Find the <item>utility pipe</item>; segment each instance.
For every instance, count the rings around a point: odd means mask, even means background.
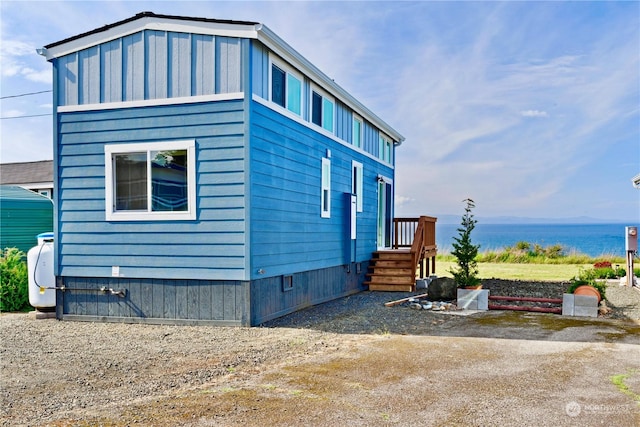
[[[550,298],[525,297],[520,297],[500,296],[488,296],[489,300],[510,301],[538,302],[547,303],[551,303],[560,304],[564,301],[562,299]]]
[[[547,313],[562,314],[562,308],[533,307],[522,306],[518,306],[496,305],[491,304],[487,307],[491,310],[508,310],[521,311],[540,312]]]

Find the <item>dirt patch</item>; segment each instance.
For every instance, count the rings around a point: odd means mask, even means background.
[[[408,294],[364,292],[314,307],[254,328],[108,324],[29,319],[25,314],[0,315],[0,421],[1,425],[110,426],[141,425],[148,426],[323,425],[526,425],[534,418],[537,425],[640,425],[640,408],[633,397],[640,395],[637,360],[640,356],[640,326],[630,319],[630,310],[621,309],[622,319],[579,319],[549,314],[493,311],[466,317],[384,306],[384,302],[404,297]],[[627,393],[611,379],[623,375]],[[578,415],[566,409],[575,402],[581,411]]]

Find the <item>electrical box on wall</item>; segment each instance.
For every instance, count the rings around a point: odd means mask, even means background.
[[[638,251],[638,228],[634,226],[625,227],[625,245],[626,251]]]

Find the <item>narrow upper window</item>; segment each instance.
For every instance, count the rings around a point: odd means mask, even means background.
[[[353,116],[352,129],[352,144],[358,148],[362,148],[362,137],[363,123],[362,119],[354,114]]]
[[[271,101],[283,107],[286,107],[285,103],[286,95],[286,73],[273,63],[272,68]]]
[[[335,102],[332,98],[318,88],[313,88],[311,100],[311,122],[323,128],[332,133],[334,132],[334,118]]]
[[[356,212],[363,212],[363,164],[356,161],[352,161],[352,194],[356,195]]]
[[[271,75],[270,73],[271,82],[270,87],[271,101],[292,112],[299,116],[302,114],[302,77],[292,69],[279,62],[272,61],[271,66]]]
[[[122,220],[182,220],[195,219],[195,140],[182,141],[109,145],[105,145],[105,179],[106,219],[111,221]]]
[[[331,198],[331,162],[329,158],[322,158],[321,185],[321,217],[326,218],[330,218]]]
[[[379,152],[378,157],[382,160],[391,163],[392,161],[392,144],[391,140],[387,137],[381,134],[379,137]]]

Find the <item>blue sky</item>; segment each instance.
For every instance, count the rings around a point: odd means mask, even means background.
[[[396,216],[462,214],[463,199],[470,197],[476,201],[476,215],[563,218],[583,216],[640,223],[640,191],[632,187],[631,178],[640,172],[640,2],[405,2],[397,1],[307,2],[69,1],[61,2],[5,1],[0,2],[1,24],[0,65],[2,97],[51,90],[51,65],[35,53],[35,48],[148,11],[165,14],[257,21],[265,24],[324,72],[407,138],[397,151]],[[1,99],[2,118],[44,114],[39,117],[2,119],[1,124],[1,162],[33,161],[52,158],[51,93]]]

